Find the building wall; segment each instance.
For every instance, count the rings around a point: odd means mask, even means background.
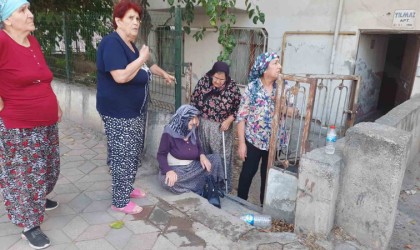
[[[268,33],[268,50],[277,52],[280,56],[284,53],[283,63],[284,67],[283,73],[355,74],[357,51],[359,47],[360,30],[404,31],[405,28],[394,27],[393,23],[395,10],[416,10],[420,16],[420,1],[406,0],[395,1],[391,0],[344,0],[340,31],[354,33],[339,36],[332,71],[330,70],[331,56],[333,44],[333,34],[336,24],[339,1],[321,0],[307,0],[297,1],[293,0],[273,1],[254,0],[266,17],[265,24],[253,24],[244,11],[244,1],[238,1],[239,10],[235,10],[237,17],[236,27],[254,27],[265,28]],[[216,59],[221,48],[217,41],[217,33],[211,31],[206,33],[205,41],[197,41],[191,36],[185,36],[185,61],[193,63],[193,84],[208,70]],[[199,10],[193,26],[197,28],[209,26],[203,10]],[[157,1],[152,2],[150,8],[163,9],[168,7],[167,2]],[[413,29],[406,29],[411,32],[420,33],[420,18],[416,17]],[[417,76],[413,89],[413,93],[420,93],[420,76]],[[305,32],[315,32],[322,33],[317,35],[303,34]],[[289,35],[288,32],[301,32],[302,34]],[[368,74],[367,70],[362,74]]]
[[[359,93],[359,98],[358,115],[359,119],[363,119],[367,115],[375,110],[378,102],[380,89],[386,54],[388,42],[388,36],[362,35],[360,38],[358,55],[357,58],[355,74],[361,76],[362,80]]]
[[[420,94],[420,61],[419,59],[417,66],[416,76],[415,79],[412,91],[411,96],[412,97],[417,94]],[[419,57],[420,59],[420,56]]]

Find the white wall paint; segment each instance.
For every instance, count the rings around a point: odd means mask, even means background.
[[[236,27],[256,27],[265,28],[268,33],[268,50],[276,52],[281,56],[283,36],[286,31],[303,31],[330,32],[334,31],[339,1],[323,0],[285,0],[279,1],[253,0],[266,15],[266,23],[254,25],[245,13],[237,13],[237,20]],[[409,30],[420,33],[420,1],[416,0],[344,0],[342,21],[340,31],[355,32],[356,36],[340,36],[338,41],[334,68],[333,72],[339,74],[353,74],[354,70],[359,39],[358,38],[360,30],[402,31],[402,29],[393,27],[393,19],[395,10],[407,9],[418,11],[414,29]],[[285,47],[284,72],[295,73],[329,73],[329,64],[333,40],[331,35],[327,35],[316,37],[309,35],[300,35],[286,38],[288,46]],[[217,41],[217,34],[207,31],[205,41],[196,42],[192,37],[185,37],[185,61],[193,62],[193,84],[208,70],[216,59],[221,48]],[[198,14],[192,26],[197,27],[208,26],[207,19],[203,14]],[[168,8],[167,1],[152,1],[149,9],[163,9]],[[420,93],[420,80],[417,76],[413,88],[413,94]],[[238,1],[240,8],[244,9],[244,1]],[[294,51],[297,46],[300,50]]]
[[[412,91],[411,96],[412,97],[417,94],[420,94],[420,56],[419,54],[419,58],[417,66],[417,70],[415,79]]]

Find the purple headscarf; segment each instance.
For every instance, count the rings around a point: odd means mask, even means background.
[[[218,62],[215,62],[211,70],[207,72],[207,76],[212,77],[215,73],[220,72],[226,73],[225,74],[226,78],[226,83],[229,83],[231,79],[229,73],[229,67],[227,63],[220,61],[216,61]]]

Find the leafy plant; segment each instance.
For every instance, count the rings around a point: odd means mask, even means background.
[[[217,29],[219,33],[218,39],[218,43],[222,45],[223,49],[217,59],[229,63],[229,57],[236,45],[236,41],[231,31],[233,26],[236,22],[236,15],[229,11],[236,6],[236,0],[165,0],[171,7],[171,11],[175,11],[175,5],[181,5],[184,7],[182,16],[182,20],[186,22],[187,26],[184,27],[184,31],[188,34],[190,34],[190,26],[194,20],[195,14],[195,6],[201,6],[205,11],[209,19],[210,26]],[[250,0],[245,0],[246,9],[249,19],[251,19],[255,25],[259,22],[264,23],[265,21],[265,14],[261,12],[258,6],[253,4]],[[197,41],[203,39],[206,29],[203,28],[192,35]]]
[[[71,1],[49,0],[31,0],[31,8],[35,15],[35,21],[37,29],[35,33],[43,48],[47,53],[51,53],[60,41],[70,44],[81,40],[85,42],[87,57],[90,60],[94,61],[96,53],[95,44],[93,44],[93,38],[97,35],[101,36],[109,33],[112,29],[111,21],[112,9],[113,4],[112,0],[75,0]]]

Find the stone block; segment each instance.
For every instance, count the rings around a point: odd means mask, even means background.
[[[342,176],[342,189],[340,193],[340,199],[338,203],[336,220],[338,225],[364,245],[372,249],[387,249],[393,230],[400,190],[406,166],[411,142],[411,133],[388,126],[375,123],[359,123],[347,131],[343,157],[344,166]]]
[[[341,153],[338,149],[332,156],[325,153],[325,148],[323,147],[314,150],[302,156],[300,163],[298,189],[298,193],[296,205],[295,231],[298,233],[308,233],[310,232],[327,236],[334,226],[335,211],[339,189],[340,177],[340,171],[342,159]]]
[[[274,219],[281,219],[286,221],[293,224],[295,216],[295,209],[297,190],[297,184],[298,182],[296,174],[276,167],[272,167],[268,172],[265,197],[263,209],[263,213],[271,215]]]

